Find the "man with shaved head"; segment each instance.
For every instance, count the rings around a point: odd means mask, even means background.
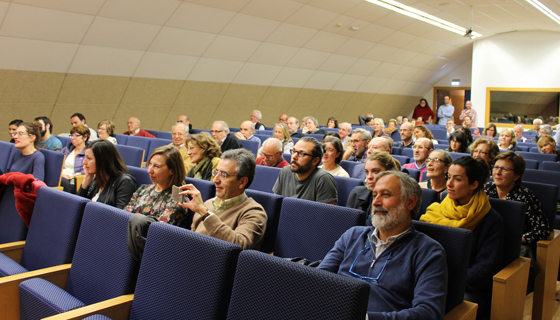
[[[385,151],[389,153],[390,154],[392,150],[392,148],[393,140],[389,137],[384,136],[380,137],[377,137],[371,140],[368,146],[367,152],[367,156],[374,152]]]
[[[138,118],[134,117],[130,117],[127,123],[128,131],[124,133],[126,135],[144,137],[155,138],[155,136],[144,130],[140,129],[140,121]]]
[[[287,124],[288,120],[288,115],[286,113],[279,115],[279,123],[282,123]]]
[[[261,144],[261,139],[258,137],[254,136],[255,130],[255,124],[250,121],[244,121],[240,126],[240,131],[239,131],[235,133],[235,137],[239,139],[240,140],[244,140],[255,141],[259,143],[259,147]]]
[[[414,162],[408,163],[403,165],[403,168],[414,169],[419,170],[421,175],[427,168],[425,162],[429,155],[433,150],[433,143],[431,139],[423,138],[418,138],[415,143],[413,147],[412,147],[414,152],[413,154]]]
[[[407,122],[401,125],[399,131],[401,137],[401,141],[395,142],[394,145],[396,147],[410,148],[414,145],[413,134],[413,126],[411,123]]]
[[[262,165],[266,166],[282,168],[286,166],[290,165],[283,156],[283,152],[282,143],[279,139],[273,138],[268,138],[263,144],[262,148],[261,155],[256,161],[257,165]]]
[[[192,129],[192,125],[190,124],[190,120],[187,115],[180,115],[177,120],[178,123],[182,123],[185,124],[188,130],[189,134],[194,134],[193,130]]]

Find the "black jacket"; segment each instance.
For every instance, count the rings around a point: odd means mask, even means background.
[[[221,146],[221,149],[222,153],[228,150],[233,149],[237,149],[242,148],[242,144],[239,141],[233,134],[229,133]]]
[[[98,198],[97,202],[103,203],[121,209],[123,209],[129,202],[133,193],[136,191],[137,187],[135,180],[130,174],[123,174],[115,178],[110,179]],[[85,190],[80,187],[77,195],[91,199],[99,192],[99,188],[95,187],[93,181],[89,188]]]
[[[348,199],[346,206],[351,208],[363,210],[366,214],[366,225],[372,225],[371,218],[371,207],[373,199],[372,191],[368,190],[365,186],[356,186],[351,192]]]

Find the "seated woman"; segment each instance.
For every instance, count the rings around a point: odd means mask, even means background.
[[[113,144],[117,144],[117,140],[114,136],[115,127],[114,123],[110,120],[102,120],[98,125],[98,131],[97,129],[99,139],[102,139],[107,140],[113,143]]]
[[[440,202],[443,198],[443,192],[447,190],[447,181],[449,168],[452,162],[452,158],[447,151],[439,149],[432,151],[426,160],[427,166],[426,175],[429,179],[425,181],[419,183],[421,187],[434,190],[438,193],[438,198]]]
[[[449,144],[449,148],[445,151],[451,152],[462,153],[466,153],[468,147],[467,136],[464,132],[460,130],[457,130],[452,133],[451,134],[448,140]]]
[[[419,124],[414,126],[414,130],[415,138],[417,139],[422,138],[426,138],[431,140],[433,144],[438,144],[438,142],[434,137],[430,130],[424,125],[423,124]]]
[[[364,182],[364,186],[355,187],[350,194],[346,206],[351,208],[360,209],[367,213],[366,223],[371,226],[371,218],[372,190],[374,190],[376,178],[379,172],[392,170],[399,171],[401,170],[400,162],[395,159],[387,152],[383,151],[379,152],[373,152],[366,158],[365,167],[366,178]]]
[[[85,149],[90,136],[90,132],[88,128],[83,125],[79,125],[72,128],[70,132],[71,144],[69,147],[64,147],[62,151],[66,156],[62,171],[61,184],[65,192],[76,193],[75,180],[75,176],[78,175],[84,174],[83,164],[83,160],[85,156]]]
[[[473,136],[471,130],[463,126],[459,126],[454,130],[457,131],[461,131],[466,135],[467,139],[467,146],[473,143]]]
[[[9,123],[9,130],[10,138],[10,143],[14,143],[14,135],[16,131],[17,133],[17,129],[22,122],[23,124],[23,120],[19,119],[15,119]]]
[[[493,138],[497,137],[497,128],[493,123],[489,123],[485,128],[483,131],[482,135],[485,136],[487,136]]]
[[[556,162],[560,161],[560,153],[556,148],[556,143],[553,137],[551,136],[544,136],[539,139],[538,144],[538,148],[540,153],[547,154],[551,154],[556,155]]]
[[[484,138],[479,138],[469,147],[471,156],[476,159],[480,158],[486,161],[489,166],[491,166],[495,157],[500,153],[498,145],[492,140]]]
[[[294,147],[294,143],[289,133],[289,131],[287,125],[283,123],[278,123],[274,125],[273,133],[273,137],[281,141],[282,141],[283,151],[283,153],[290,153],[290,150]]]
[[[125,163],[115,146],[110,142],[101,138],[89,144],[86,148],[85,153],[85,157],[82,162],[85,174],[84,179],[77,193],[80,196],[85,197],[93,201],[102,203],[122,209],[128,204],[134,192],[137,188],[136,182],[130,173]]]
[[[397,120],[395,119],[390,119],[387,124],[387,127],[383,130],[389,134],[391,134],[395,131],[398,130]]]
[[[500,150],[521,151],[521,149],[517,146],[517,141],[514,133],[512,129],[505,129],[500,133],[500,137],[498,141],[498,146]]]
[[[38,146],[41,139],[41,131],[42,127],[40,123],[36,122],[31,123],[23,122],[18,126],[16,131],[13,135],[15,149],[12,152],[11,159],[7,166],[6,172],[20,172],[26,174],[32,174],[36,180],[44,180],[45,172],[45,159],[44,154],[38,151]]]
[[[201,132],[201,133],[190,136],[186,140],[188,153],[194,166],[187,174],[188,177],[205,180],[213,181],[214,177],[211,172],[215,170],[219,162],[221,154],[220,148],[214,139],[206,132]]]
[[[334,117],[330,117],[327,122],[327,128],[338,128],[338,122],[336,118]]]
[[[129,226],[127,236],[127,244],[128,248],[135,260],[141,261],[142,256],[149,224],[156,221],[168,223],[184,228],[190,229],[192,221],[192,214],[188,214],[177,202],[172,199],[172,186],[178,187],[184,184],[185,171],[182,158],[178,148],[170,145],[166,145],[158,148],[153,152],[148,162],[148,171],[152,184],[140,186],[134,193],[129,202],[124,208],[124,210],[135,213],[129,218]]]
[[[493,280],[493,275],[498,272],[503,238],[503,221],[501,217],[491,206],[486,194],[482,188],[489,175],[489,169],[485,161],[480,159],[476,160],[469,156],[464,156],[453,161],[449,169],[449,179],[447,183],[448,195],[441,203],[433,203],[427,209],[425,214],[420,217],[421,221],[465,229],[473,231],[473,241],[467,277],[465,299],[479,304],[477,319],[489,317],[490,312]]]
[[[387,136],[389,137],[390,135],[388,133],[384,132],[385,126],[382,118],[376,118],[374,119],[373,120],[373,130],[372,139],[376,137]]]
[[[334,176],[349,177],[349,175],[340,165],[344,151],[340,139],[333,136],[327,136],[322,140],[324,153],[323,152],[322,163],[323,163],[320,167],[327,171]]]

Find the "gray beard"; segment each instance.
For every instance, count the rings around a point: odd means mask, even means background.
[[[405,203],[401,203],[398,207],[388,210],[388,213],[384,215],[375,214],[376,211],[384,211],[386,208],[378,207],[372,207],[372,225],[378,229],[382,231],[389,230],[394,228],[398,225],[405,222],[410,215],[410,214],[405,207]],[[378,208],[379,210],[375,209]]]

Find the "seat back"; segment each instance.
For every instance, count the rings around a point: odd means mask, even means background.
[[[138,265],[129,252],[127,246],[127,233],[128,223],[131,213],[102,203],[90,202],[86,206],[67,283],[65,290],[72,295],[87,305],[95,303],[133,292],[138,272]]]
[[[185,182],[188,184],[192,184],[200,191],[202,199],[205,201],[216,196],[216,191],[215,184],[211,181],[204,180],[186,177]]]
[[[361,165],[362,163],[360,162],[343,160],[340,162],[340,166],[350,175],[353,172],[354,168]]]
[[[402,155],[403,148],[401,147],[392,147],[391,152],[391,154],[398,155]]]
[[[117,141],[117,144],[122,145],[126,145],[127,141],[128,141],[129,135],[119,134],[114,134],[115,137]]]
[[[467,280],[467,274],[473,239],[473,235],[470,230],[445,226],[417,221],[413,221],[415,229],[427,235],[441,244],[445,250],[447,263],[448,275],[446,306],[446,313],[450,311],[463,301]]]
[[[499,213],[502,218],[504,225],[504,238],[502,248],[502,262],[499,268],[500,270],[519,257],[524,224],[524,222],[526,207],[525,203],[521,202],[507,200],[503,200],[495,198],[489,198],[492,208]]]
[[[410,158],[404,155],[392,155],[392,157],[398,161],[401,165],[401,166],[405,164],[409,163],[410,159]]]
[[[256,166],[255,176],[252,183],[250,187],[251,189],[266,192],[272,193],[272,189],[275,183],[278,178],[281,168],[265,166],[261,165]]]
[[[538,170],[526,169],[521,181],[534,182],[548,184],[556,185],[560,188],[560,172],[555,172],[543,170]],[[560,193],[558,193],[556,199],[560,202]]]
[[[0,169],[2,172],[6,172],[7,165],[11,155],[11,153],[14,148],[14,144],[8,142],[2,141],[0,141]]]
[[[127,140],[126,145],[139,148],[145,151],[143,161],[146,161],[147,156],[151,138],[134,136],[129,136]]]
[[[302,257],[312,261],[318,260],[322,259],[334,245],[334,244],[346,230],[354,226],[365,225],[365,213],[361,210],[325,204],[312,201],[295,198],[284,198],[282,205],[275,244],[275,255],[282,257]]]
[[[156,131],[156,135],[155,136],[160,139],[172,140],[172,136],[171,132],[163,131]]]
[[[401,168],[401,172],[402,170],[404,173],[405,169],[408,173],[408,175],[416,181],[418,182],[420,178],[420,170],[415,169],[411,168]]]
[[[431,189],[423,188],[422,189],[422,200],[418,215],[418,218],[425,213],[428,206],[435,202],[439,202],[438,195],[436,191]]]
[[[546,161],[544,161],[541,163],[540,170],[553,171],[560,172],[560,163],[558,162]],[[526,162],[528,161],[527,159]]]
[[[238,256],[242,248],[234,244],[164,223],[153,223],[149,228],[147,240],[130,313],[129,320],[152,319],[225,319],[230,298]],[[164,302],[168,303],[155,303],[154,299]],[[162,262],[165,262],[165,270],[162,270]]]
[[[69,146],[71,143],[71,139],[67,136],[56,136],[56,138],[57,138],[61,141],[62,145],[63,148]]]
[[[352,172],[348,172],[350,175],[350,177],[358,179],[362,181],[364,181],[366,177],[365,170],[365,164],[361,163],[361,164],[354,167]]]
[[[367,311],[370,287],[367,282],[325,271],[304,266],[253,250],[245,250],[240,255],[235,277],[231,300],[227,317],[229,319],[336,319],[364,319]]]
[[[152,184],[152,182],[150,178],[146,168],[141,168],[133,166],[127,166],[127,167],[131,174],[135,179],[138,187],[144,184]]]
[[[60,185],[61,176],[63,164],[65,160],[65,156],[62,152],[57,152],[45,149],[39,150],[43,153],[45,160],[45,179],[44,181],[47,186],[52,187]]]
[[[15,204],[14,185],[7,185],[0,199],[0,244],[25,240],[28,230],[28,229],[23,220],[18,213]]]
[[[525,168],[528,169],[538,169],[539,165],[539,161],[530,159],[525,159]]]
[[[413,158],[413,156],[414,152],[412,148],[403,148],[402,153],[402,155],[407,157],[409,158]]]
[[[531,190],[539,199],[541,203],[541,207],[543,211],[549,222],[549,226],[552,228],[555,224],[557,207],[557,202],[558,186],[554,185],[547,184],[534,182],[522,181],[522,186],[523,186]]]
[[[453,160],[455,160],[461,157],[466,156],[470,156],[470,154],[466,153],[450,152],[449,153]]]
[[[244,148],[252,152],[255,156],[256,157],[258,153],[259,145],[260,145],[258,141],[246,140],[239,140]]]
[[[267,223],[263,241],[260,251],[265,252],[272,252],[274,249],[274,244],[277,232],[278,224],[283,198],[282,196],[271,193],[248,189],[245,190],[246,194],[253,199],[263,207],[267,215]]]
[[[27,236],[20,263],[25,268],[30,271],[71,262],[85,206],[91,200],[74,195],[52,188],[46,188],[44,187],[39,189],[36,201],[31,219]]]
[[[535,160],[539,161],[539,166],[542,162],[547,161],[556,162],[556,155],[552,154],[545,154],[530,152],[516,151],[516,155],[517,154],[521,155],[524,159],[528,159]]]
[[[155,138],[148,138],[149,142],[149,146],[146,153],[145,161],[147,161],[150,157],[155,149],[159,148],[159,147],[171,144],[173,141],[171,140]]]
[[[441,139],[443,140],[447,139],[447,130],[443,129],[432,129],[430,130],[434,138],[434,139],[438,140]]]
[[[115,146],[119,152],[124,161],[126,165],[141,167],[145,151],[141,148],[120,144],[115,145]]]
[[[353,178],[349,178],[337,176],[334,176],[337,185],[338,197],[338,205],[345,207],[347,203],[348,199],[351,192],[355,187],[363,185],[362,180]]]

